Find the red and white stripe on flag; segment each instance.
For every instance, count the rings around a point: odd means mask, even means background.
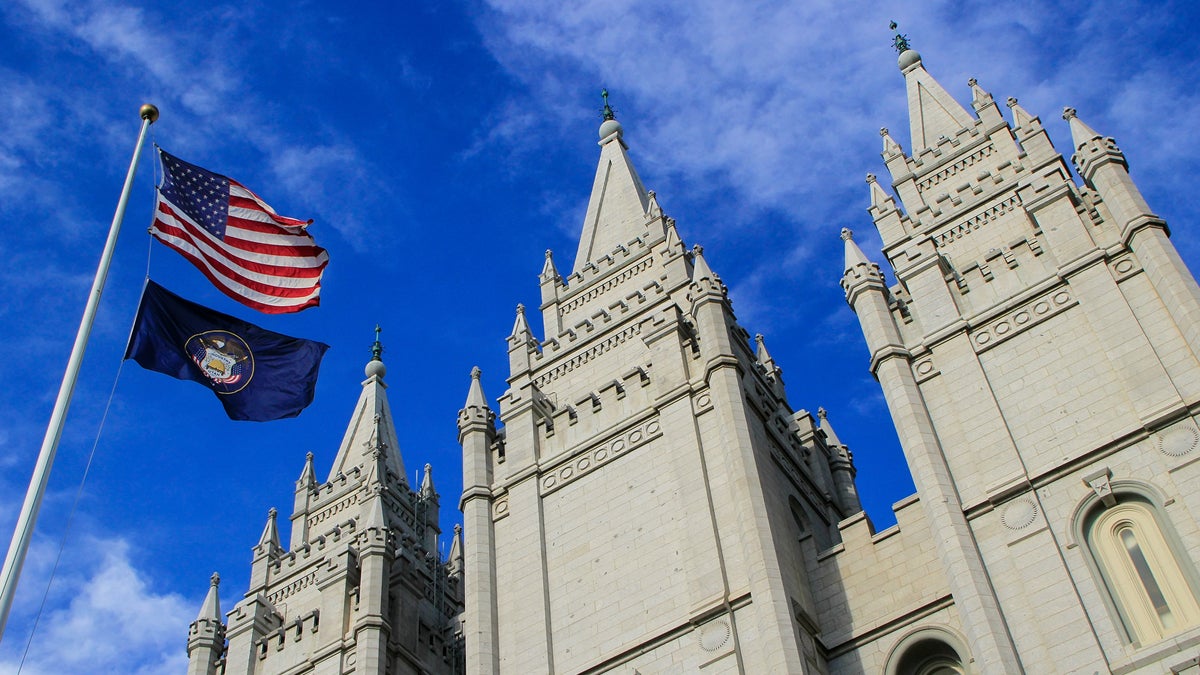
[[[329,260],[326,250],[318,246],[306,230],[307,222],[277,215],[273,209],[252,192],[230,178],[228,213],[223,236],[217,236],[197,223],[159,191],[151,235],[189,260],[219,289],[230,297],[256,310],[271,314],[296,312],[318,304],[322,274]]]

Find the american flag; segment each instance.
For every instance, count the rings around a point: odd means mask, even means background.
[[[296,312],[318,304],[321,278],[328,261],[327,251],[317,245],[306,229],[308,222],[281,216],[252,192],[234,180],[180,160],[159,148],[164,175],[158,194],[155,217],[150,229],[153,236],[188,259],[220,290],[239,302],[267,314]]]

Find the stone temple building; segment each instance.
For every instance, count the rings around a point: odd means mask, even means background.
[[[289,548],[281,548],[273,514],[254,553],[252,587],[224,619],[214,586],[189,636],[190,673],[888,673],[1199,673],[1200,635],[1200,289],[1131,179],[1121,149],[1067,110],[1076,180],[1035,116],[1009,98],[1007,118],[990,93],[971,80],[971,111],[960,106],[909,49],[900,55],[912,126],[908,152],[884,129],[882,150],[892,189],[868,175],[870,208],[895,285],[846,232],[842,288],[859,321],[918,493],[895,505],[897,525],[877,533],[859,505],[852,456],[824,414],[796,410],[786,401],[782,373],[763,341],[737,323],[722,279],[685,239],[634,170],[620,124],[610,114],[600,128],[600,159],[574,264],[565,277],[548,252],[541,275],[541,339],[522,307],[508,339],[509,387],[493,403],[474,372],[458,424],[463,453],[463,529],[444,563],[431,554],[438,498],[429,481],[414,491],[405,484],[379,361],[370,362],[360,402],[327,482],[317,484],[309,461],[298,483]]]

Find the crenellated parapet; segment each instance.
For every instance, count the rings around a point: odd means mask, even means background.
[[[432,467],[427,464],[414,487],[404,474],[391,411],[386,398],[381,346],[377,337],[359,399],[327,480],[318,482],[313,453],[308,453],[295,489],[291,544],[286,550],[280,544],[276,510],[272,509],[254,552],[249,590],[229,615],[225,675],[248,675],[252,673],[375,672],[459,673],[463,669],[460,615],[463,606],[462,561],[442,560],[438,551],[440,498],[434,485]]]

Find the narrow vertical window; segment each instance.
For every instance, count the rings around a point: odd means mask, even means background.
[[[1113,506],[1095,513],[1087,530],[1088,545],[1108,593],[1131,640],[1143,644],[1149,644],[1200,624],[1200,604],[1182,566],[1186,561],[1178,558],[1161,528],[1153,506],[1139,499],[1127,498]]]
[[[1119,531],[1119,536],[1129,556],[1131,562],[1164,628],[1169,629],[1174,626],[1174,620],[1170,608],[1143,552],[1138,543],[1131,527],[1121,527]]]

